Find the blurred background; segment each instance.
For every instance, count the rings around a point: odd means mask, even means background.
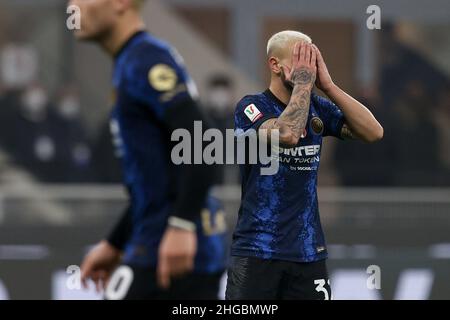
[[[384,139],[375,145],[326,139],[322,155],[319,196],[322,220],[329,245],[329,265],[335,299],[450,299],[450,58],[450,2],[446,0],[345,1],[305,0],[150,0],[143,11],[150,32],[169,41],[177,47],[199,87],[204,109],[214,118],[219,129],[233,128],[234,105],[243,95],[264,90],[268,84],[265,50],[266,42],[273,33],[287,29],[298,30],[309,34],[322,51],[335,82],[369,107],[384,126]],[[111,60],[95,45],[76,43],[66,25],[66,0],[0,0],[0,299],[55,299],[100,298],[92,291],[69,290],[66,285],[68,265],[78,265],[87,249],[102,238],[120,214],[126,203],[119,167],[110,142],[108,118],[111,105]],[[221,183],[215,193],[225,201],[230,233],[235,224],[240,195],[238,169],[227,165]],[[368,30],[366,7],[377,3],[381,9],[381,30]],[[381,290],[368,290],[366,268],[374,264],[381,268]]]

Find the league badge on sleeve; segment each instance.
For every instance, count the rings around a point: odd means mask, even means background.
[[[168,65],[164,64],[158,64],[151,68],[148,75],[150,85],[156,90],[159,91],[164,92],[173,90],[176,86],[178,81],[178,77],[176,71]]]
[[[251,122],[254,122],[261,118],[263,115],[254,104],[249,104],[244,110],[245,115],[248,117]]]

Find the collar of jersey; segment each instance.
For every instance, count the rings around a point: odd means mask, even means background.
[[[272,93],[270,89],[267,89],[263,94],[267,97],[275,102],[279,105],[286,109],[287,105],[280,100]]]
[[[141,30],[136,32],[121,46],[121,47],[114,56],[115,59],[117,59],[125,50],[133,41],[135,39],[142,34],[143,34],[147,31],[143,30]]]

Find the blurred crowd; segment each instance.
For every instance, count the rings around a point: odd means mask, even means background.
[[[358,142],[337,144],[332,163],[342,185],[353,186],[441,186],[450,184],[450,87],[449,78],[417,52],[398,41],[387,32],[382,35],[379,79],[377,84],[359,90],[357,97],[371,109],[386,129],[383,142],[368,146]],[[9,44],[0,48],[0,151],[8,157],[9,163],[29,172],[38,181],[49,183],[115,183],[121,180],[120,169],[111,144],[108,120],[104,122],[94,135],[88,133],[82,119],[80,98],[75,84],[70,82],[61,85],[56,92],[50,93],[36,78],[39,60],[33,48],[26,44]],[[224,132],[234,127],[233,120],[234,104],[240,98],[235,96],[232,80],[226,74],[216,74],[209,79],[203,105],[216,127]],[[238,169],[234,166],[226,166],[220,182],[224,184],[238,184]]]
[[[342,184],[352,186],[437,186],[450,185],[450,79],[419,53],[396,39],[387,29],[381,39],[380,71],[378,83],[371,88],[364,88],[360,90],[358,98],[368,106],[384,126],[385,132],[383,140],[373,145],[339,143],[334,157],[337,171],[341,178]]]
[[[91,139],[82,120],[80,101],[76,86],[71,83],[63,84],[52,94],[38,81],[37,77],[39,66],[39,59],[33,47],[22,43],[13,43],[3,47],[0,53],[0,150],[8,159],[7,164],[3,163],[3,168],[8,165],[14,166],[26,171],[38,181],[48,183],[116,182],[120,182],[120,172],[115,159],[108,156],[112,151],[109,135],[104,133],[109,127],[104,128],[96,139]]]

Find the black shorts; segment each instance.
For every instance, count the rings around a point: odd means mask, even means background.
[[[278,299],[295,300],[301,299],[308,300],[327,300],[331,299],[331,290],[325,260],[307,263],[303,263],[275,260],[267,260],[249,257],[240,257],[232,256],[228,276],[226,294],[226,300]]]
[[[223,273],[205,274],[190,273],[182,277],[171,280],[171,284],[169,290],[163,290],[157,285],[156,272],[155,268],[144,268],[140,267],[123,265],[116,270],[112,276],[105,292],[105,299],[108,300],[207,300],[217,300],[218,298],[220,283]]]

